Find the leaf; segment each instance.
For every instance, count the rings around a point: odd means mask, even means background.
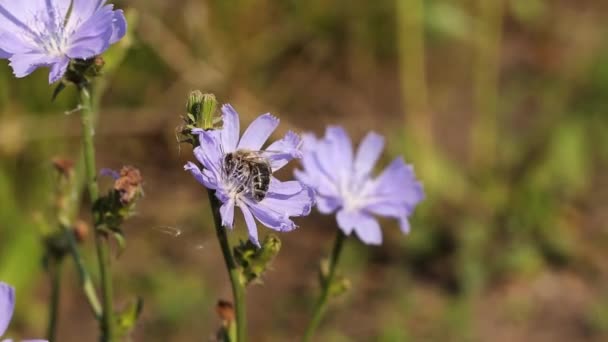
[[[139,296],[129,304],[125,309],[121,311],[116,314],[116,327],[117,333],[119,337],[125,337],[131,332],[135,325],[142,311],[143,307],[143,299]]]

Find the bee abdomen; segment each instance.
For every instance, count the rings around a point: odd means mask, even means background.
[[[253,197],[257,202],[261,201],[265,198],[269,188],[271,170],[269,165],[265,163],[258,163],[254,169],[253,167],[252,182]]]

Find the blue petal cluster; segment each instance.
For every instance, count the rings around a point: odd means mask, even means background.
[[[373,169],[380,156],[384,146],[384,140],[382,136],[372,132],[366,135],[355,153],[350,138],[342,127],[332,126],[327,128],[324,138],[319,139],[309,134],[304,136],[302,163],[305,169],[296,171],[296,178],[316,190],[317,209],[324,214],[336,213],[338,227],[347,235],[353,232],[366,244],[381,244],[382,238],[380,226],[374,215],[395,218],[400,222],[401,230],[406,234],[409,230],[408,219],[415,207],[424,197],[422,185],[415,177],[413,168],[405,163],[402,158],[397,158],[377,177],[372,176]]]
[[[49,83],[53,83],[61,79],[67,69],[70,59],[87,59],[103,53],[109,46],[122,38],[126,32],[126,21],[122,10],[113,10],[113,5],[106,4],[106,0],[0,0],[0,58],[10,60],[10,64],[16,77],[24,77],[30,74],[39,67],[50,67]]]
[[[294,230],[296,226],[291,217],[308,215],[314,202],[314,194],[312,190],[298,181],[280,181],[271,175],[267,193],[263,200],[257,202],[245,188],[241,179],[233,177],[226,171],[225,156],[236,151],[252,151],[257,153],[269,163],[273,173],[293,159],[300,157],[300,137],[293,132],[289,132],[281,139],[270,144],[266,149],[262,150],[264,144],[279,124],[279,119],[269,114],[261,115],[251,123],[240,138],[239,116],[232,106],[225,104],[222,108],[223,128],[207,131],[198,130],[200,145],[194,149],[194,154],[203,168],[192,162],[188,162],[184,167],[204,186],[215,191],[215,195],[222,203],[221,209],[222,225],[231,228],[234,222],[234,207],[240,208],[248,229],[250,241],[260,247],[257,230],[256,219],[268,228],[283,232]]]

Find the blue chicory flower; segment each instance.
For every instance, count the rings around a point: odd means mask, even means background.
[[[365,244],[381,245],[382,235],[379,224],[374,215],[399,219],[401,230],[406,234],[409,230],[408,219],[414,208],[424,197],[422,185],[415,177],[413,168],[405,163],[402,158],[397,158],[376,178],[372,178],[372,171],[384,147],[384,137],[372,132],[366,135],[354,155],[350,138],[342,127],[331,126],[326,129],[325,137],[318,139],[313,135],[307,133],[303,138],[303,152],[302,163],[305,170],[295,170],[296,178],[316,190],[316,204],[319,211],[324,214],[330,214],[337,211],[336,217],[339,228],[348,236],[354,231]]]
[[[53,83],[59,80],[66,72],[70,59],[87,59],[103,53],[109,46],[122,38],[126,31],[126,21],[122,10],[113,10],[113,5],[106,4],[106,0],[0,0],[0,58],[10,60],[10,64],[16,77],[24,77],[30,74],[39,67],[50,67],[49,83]]]
[[[300,136],[290,131],[281,139],[271,144],[264,150],[260,150],[279,123],[279,119],[269,114],[261,115],[251,123],[239,140],[239,116],[232,106],[225,104],[222,108],[223,128],[215,130],[194,130],[194,133],[199,134],[200,145],[194,149],[194,154],[203,167],[199,168],[195,163],[189,162],[185,165],[185,169],[191,172],[195,179],[206,187],[215,191],[215,195],[222,203],[220,210],[223,227],[233,227],[235,205],[241,209],[247,227],[250,241],[260,247],[255,219],[267,227],[282,232],[291,231],[297,227],[290,217],[309,215],[314,201],[314,192],[299,181],[280,181],[271,175],[265,196],[260,200],[256,200],[248,179],[238,172],[230,172],[226,162],[227,154],[237,152],[252,152],[262,162],[270,166],[270,171],[274,173],[293,159],[301,157],[300,146]]]
[[[14,309],[15,303],[15,291],[13,287],[3,282],[0,282],[0,337],[3,336],[7,329],[12,317]],[[22,342],[47,342],[49,341],[43,340],[25,340]],[[13,340],[7,339],[2,342],[10,342]]]

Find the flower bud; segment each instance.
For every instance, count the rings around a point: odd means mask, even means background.
[[[270,266],[270,264],[274,258],[280,251],[281,243],[280,239],[275,234],[268,234],[259,248],[249,241],[249,240],[235,247],[234,253],[237,261],[242,268],[242,281],[245,286],[253,281],[259,280],[262,275]]]
[[[213,117],[217,108],[217,100],[213,94],[204,94],[199,90],[195,90],[190,93],[187,104],[187,113],[186,124],[194,128],[213,129]]]

